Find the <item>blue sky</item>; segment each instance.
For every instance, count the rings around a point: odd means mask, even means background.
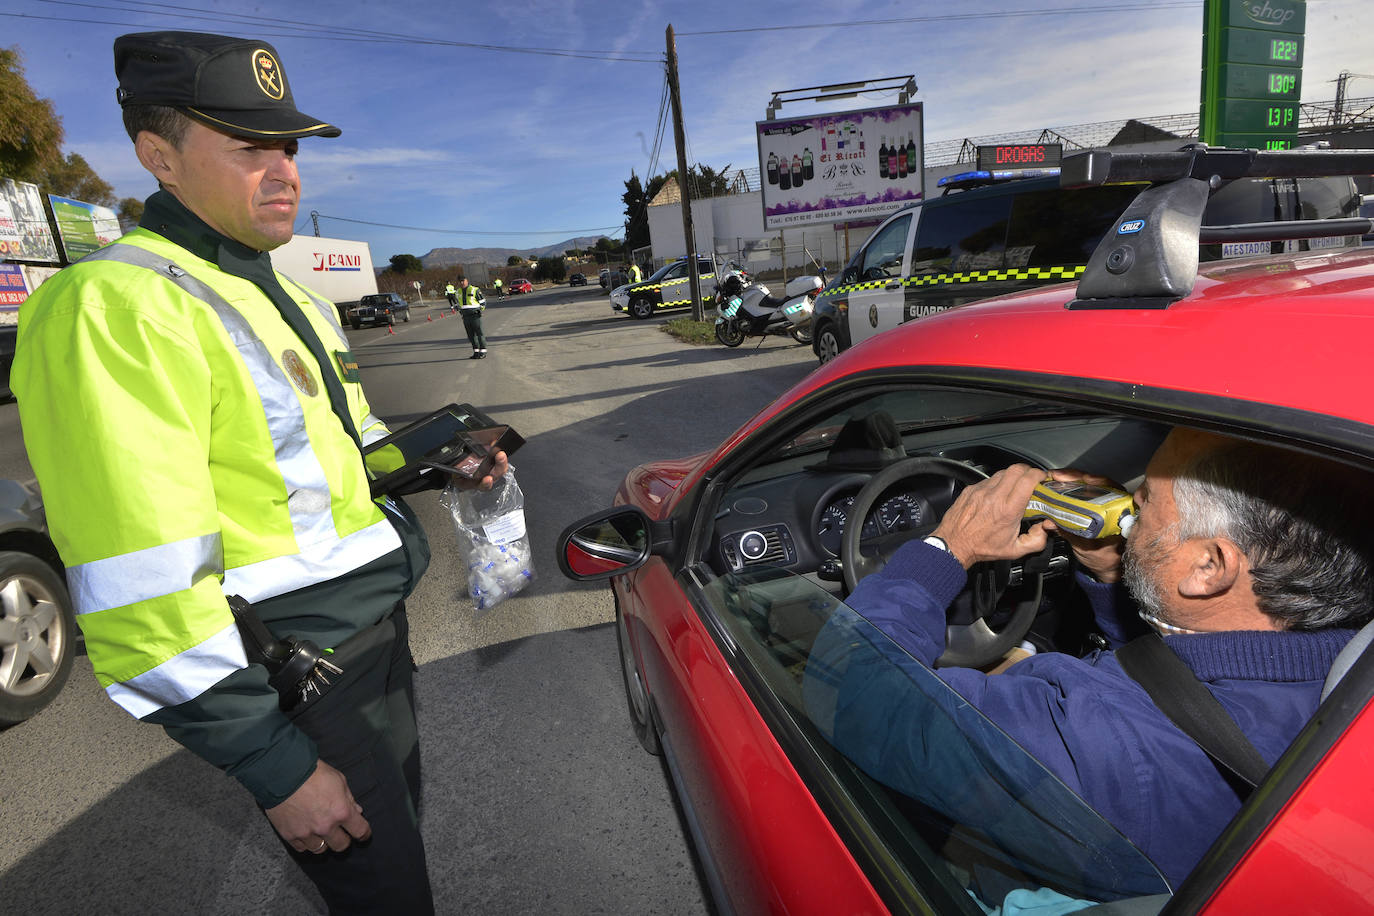
[[[973,0],[957,4],[795,0],[787,3],[679,2],[629,4],[548,0],[491,2],[307,0],[269,5],[257,0],[188,0],[187,4],[100,0],[0,0],[0,44],[21,49],[30,85],[53,102],[65,125],[65,151],[79,152],[122,196],[146,197],[155,187],[134,160],[114,99],[111,42],[122,32],[177,29],[267,38],[279,52],[300,109],[343,127],[343,137],[302,142],[303,207],[299,231],[310,232],[308,211],[322,213],[322,234],[369,241],[377,264],[400,252],[422,255],[435,247],[532,247],[558,242],[575,235],[621,234],[623,181],[648,172],[663,90],[665,28],[675,28],[689,160],[715,166],[757,167],[754,129],[773,91],[914,73],[925,110],[926,142],[1186,111],[1198,105],[1202,0]],[[1367,0],[1309,0],[1303,99],[1332,100],[1339,71],[1374,72],[1369,44],[1374,8]],[[840,102],[788,104],[779,117],[896,103],[890,94]],[[435,40],[567,53],[526,53],[427,43]],[[665,133],[658,173],[675,166],[671,128]],[[1350,96],[1374,97],[1374,78],[1351,82]],[[331,217],[417,228],[391,229]]]

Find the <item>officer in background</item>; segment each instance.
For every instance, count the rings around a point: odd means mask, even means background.
[[[463,321],[466,334],[473,349],[470,359],[482,359],[486,357],[487,349],[481,322],[481,317],[485,307],[485,301],[480,289],[470,285],[467,277],[459,277],[458,308]]]
[[[496,293],[499,299],[504,299],[505,297],[503,282],[499,276],[493,280]]]
[[[632,261],[629,266],[628,271],[628,283],[637,283],[641,281],[642,277],[641,271],[637,263]]]
[[[29,457],[42,488],[49,525],[64,561],[92,666],[111,699],[242,782],[334,912],[433,912],[418,814],[420,771],[404,603],[428,563],[428,544],[413,514],[402,502],[369,497],[369,477],[393,469],[360,451],[389,432],[371,412],[333,305],[273,270],[268,252],[291,239],[301,192],[294,156],[301,136],[337,137],[341,129],[297,111],[276,51],[267,43],[198,33],[162,32],[121,36],[113,46],[119,99],[138,160],[159,182],[137,229],[50,278],[25,304],[13,374]],[[274,691],[264,659],[237,626],[226,596],[247,600],[271,638],[295,637],[335,651],[329,657],[342,671],[322,693],[299,695],[290,684]],[[507,470],[503,454],[484,487]]]
[[[446,297],[451,309],[456,309],[457,303],[456,289],[453,283],[451,281],[446,285],[445,292]]]

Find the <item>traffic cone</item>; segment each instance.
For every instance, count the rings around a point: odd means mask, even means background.
[[[428,316],[427,317],[427,321],[432,323],[433,319],[432,315]]]
[[[389,334],[393,335],[395,334],[394,327],[390,326],[388,326],[388,328]]]

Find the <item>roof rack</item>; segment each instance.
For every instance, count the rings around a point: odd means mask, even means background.
[[[1176,152],[1128,153],[1094,150],[1065,157],[1061,164],[1060,183],[1064,189],[1147,182],[1151,185],[1140,193],[1104,237],[1090,259],[1068,308],[1165,308],[1190,294],[1197,276],[1200,243],[1306,239],[1336,235],[1362,235],[1374,230],[1374,219],[1305,220],[1202,227],[1202,217],[1211,192],[1229,182],[1240,178],[1292,178],[1367,175],[1374,173],[1374,151],[1322,150],[1268,151],[1214,148],[1198,143]]]

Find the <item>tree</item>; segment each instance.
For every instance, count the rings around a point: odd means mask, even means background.
[[[71,153],[48,168],[39,183],[51,194],[110,207],[116,203],[113,188],[96,174],[83,157],[76,153]]]
[[[390,270],[396,274],[417,273],[423,270],[422,262],[418,257],[412,254],[398,254],[390,257]]]
[[[632,171],[631,178],[625,182],[626,192],[621,196],[625,206],[625,247],[631,250],[648,245],[650,240],[647,211],[648,203],[652,198],[646,191],[637,175]],[[662,180],[658,184],[661,189]]]
[[[534,269],[534,275],[536,279],[542,279],[554,282],[562,282],[566,276],[566,265],[562,257],[555,256],[551,257],[540,258],[537,262]]]
[[[26,80],[20,52],[17,48],[0,48],[0,176],[22,181],[41,183],[48,169],[57,167],[61,160],[60,149],[64,136],[61,120],[57,115],[50,100],[38,98]]]
[[[650,245],[647,212],[648,205],[659,193],[670,178],[676,180],[679,173],[675,170],[651,178],[646,186],[641,187],[640,179],[632,172],[631,178],[625,182],[626,192],[621,198],[626,205],[626,232],[624,247],[628,252]],[[731,188],[727,176],[730,165],[718,170],[702,164],[690,166],[688,172],[688,193],[693,200],[726,195]]]
[[[514,267],[523,266],[525,263],[525,259],[517,255],[510,255],[508,258],[506,263],[508,267]]]
[[[139,224],[144,211],[144,202],[134,197],[120,199],[116,211],[121,226],[126,232]]]

